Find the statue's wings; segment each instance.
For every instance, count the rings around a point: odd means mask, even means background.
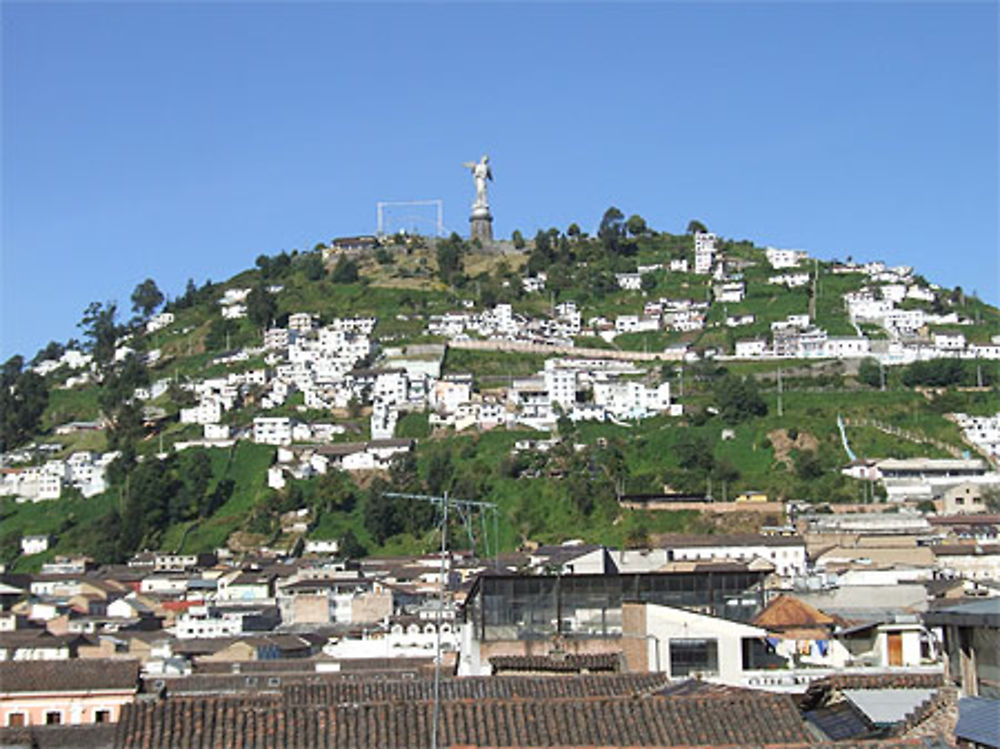
[[[477,166],[477,162],[467,161],[468,162],[463,162],[463,167],[471,169],[473,169]]]
[[[490,181],[494,181],[493,180],[492,170],[491,167],[487,167],[487,177]]]

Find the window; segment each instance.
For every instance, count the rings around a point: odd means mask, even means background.
[[[110,722],[110,710],[104,709],[94,710],[94,723],[101,724]]]
[[[686,677],[696,673],[715,676],[718,672],[717,640],[713,639],[671,639],[669,643],[670,661],[670,672],[672,677]]]
[[[61,724],[62,720],[62,716],[61,712],[57,711],[49,711],[45,713],[45,725],[56,725]]]
[[[20,712],[16,712],[8,714],[7,723],[8,727],[21,727],[25,726],[25,714]]]

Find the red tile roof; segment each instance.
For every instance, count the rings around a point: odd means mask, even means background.
[[[750,622],[756,626],[772,630],[780,630],[794,628],[831,628],[838,622],[835,618],[823,612],[791,595],[783,594],[773,600],[758,614]]]
[[[602,653],[598,654],[568,654],[561,656],[551,654],[547,655],[522,656],[516,655],[491,657],[489,661],[495,674],[512,671],[525,672],[554,673],[607,672],[616,672],[620,670],[622,657],[619,653]]]
[[[632,697],[650,694],[667,686],[669,678],[662,674],[602,674],[558,677],[506,676],[446,678],[440,681],[440,693],[443,700],[522,699],[566,699],[596,697]],[[326,706],[340,704],[409,701],[425,701],[433,699],[433,679],[360,680],[354,681],[331,678],[322,682],[286,684],[283,691],[286,704]]]
[[[105,690],[138,691],[139,662],[133,660],[72,659],[70,660],[22,661],[0,662],[0,693],[15,693],[42,692],[49,693]]]
[[[514,700],[446,700],[441,703],[439,737],[440,745],[472,744],[479,746],[693,746],[756,745],[809,742],[810,734],[790,697],[754,692],[746,695],[630,698],[617,697]],[[325,706],[283,705],[278,699],[212,698],[199,700],[177,699],[136,703],[124,708],[116,740],[117,749],[176,749],[224,746],[232,749],[366,747],[383,749],[429,747],[433,707],[431,701],[403,701]]]

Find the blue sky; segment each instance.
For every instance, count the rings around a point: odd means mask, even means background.
[[[186,278],[222,280],[251,265],[258,254],[310,247],[333,236],[374,231],[376,201],[442,198],[448,227],[465,233],[473,187],[461,163],[489,152],[496,178],[491,191],[496,234],[578,223],[591,230],[609,204],[645,217],[654,228],[679,232],[695,217],[722,235],[811,250],[821,256],[911,263],[932,281],[973,290],[995,304],[998,295],[998,18],[994,2],[544,4],[382,3],[6,3],[2,7],[2,301],[0,305],[0,354],[32,354],[49,339],[67,340],[89,301],[115,299],[126,309],[132,288],[149,275],[170,295],[182,291]]]

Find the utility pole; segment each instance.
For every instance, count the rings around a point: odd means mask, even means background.
[[[815,323],[816,315],[816,302],[817,292],[818,270],[818,259],[814,259],[814,272],[812,280],[812,291],[809,302],[809,311],[810,319]]]
[[[783,417],[783,406],[782,397],[783,393],[782,372],[780,366],[777,371],[777,408],[779,417]]]
[[[441,632],[443,621],[443,608],[445,604],[446,577],[449,573],[446,568],[447,537],[448,531],[448,492],[444,491],[442,502],[442,521],[439,601],[436,625],[436,654],[433,693],[433,717],[431,741],[431,749],[438,749],[437,736],[439,722],[440,704],[440,679],[442,652]]]
[[[883,361],[879,358],[880,380],[880,388],[883,393],[886,389],[886,385],[885,370]]]

